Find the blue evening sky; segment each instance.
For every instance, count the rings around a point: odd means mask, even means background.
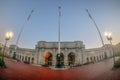
[[[4,37],[5,32],[8,31],[12,31],[14,32],[14,36],[10,41],[9,39],[8,45],[13,44],[15,44],[19,33],[22,26],[25,20],[28,16],[33,8],[34,10],[34,11],[30,19],[25,25],[25,27],[21,35],[18,46],[21,47],[30,48],[34,48],[38,41],[58,41],[58,5],[61,5],[61,41],[83,41],[87,49],[88,48],[101,47],[102,45],[97,31],[94,24],[93,23],[86,12],[85,9],[89,9],[89,11],[95,20],[101,32],[103,39],[105,43],[109,43],[106,39],[104,35],[104,31],[108,31],[112,32],[113,40],[113,44],[117,44],[120,40],[120,0],[0,0],[0,42],[4,43],[5,42]]]

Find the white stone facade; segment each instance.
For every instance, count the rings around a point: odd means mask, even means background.
[[[62,64],[66,66],[69,65],[79,65],[93,62],[97,62],[106,59],[104,58],[109,58],[113,56],[113,47],[110,45],[105,45],[104,47],[98,48],[89,49],[85,49],[85,46],[82,41],[76,41],[72,42],[61,42],[61,56],[62,54],[61,60]],[[42,65],[55,66],[57,62],[58,48],[58,42],[53,42],[39,41],[37,44],[35,49],[31,49],[17,48],[16,52],[15,49],[15,45],[11,45],[9,49],[10,51],[10,55],[12,58],[15,53],[15,57],[19,60],[24,62],[28,62],[33,64]],[[117,49],[118,51],[118,48]]]
[[[30,49],[22,48],[17,47],[17,50],[15,50],[16,45],[15,47],[15,45],[11,45],[9,48],[9,55],[12,59],[14,55],[16,59],[21,61],[24,62],[32,63],[33,65],[34,61],[35,51],[34,49]]]
[[[84,54],[85,48],[85,47],[81,41],[77,41],[73,42],[61,42],[61,52],[63,55],[64,59],[63,62],[64,60],[64,65],[68,65],[68,55],[71,53],[73,53],[75,57],[74,64],[82,64],[82,55]],[[41,65],[45,64],[45,60],[44,56],[46,52],[50,52],[52,56],[52,65],[56,65],[56,56],[58,53],[58,42],[50,42],[40,41],[36,46],[36,53],[35,58],[36,56],[35,60],[36,58],[35,63],[37,64],[41,64]]]

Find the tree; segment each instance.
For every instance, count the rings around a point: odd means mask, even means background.
[[[0,67],[5,68],[6,68],[5,62],[3,60],[2,51],[2,47],[0,45]]]

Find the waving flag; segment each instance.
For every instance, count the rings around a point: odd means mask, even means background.
[[[31,15],[34,11],[33,9],[27,19],[27,21],[30,19]]]

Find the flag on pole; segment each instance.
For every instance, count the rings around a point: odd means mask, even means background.
[[[89,12],[87,8],[86,11],[88,14],[88,15],[95,25],[96,28],[98,32],[103,46],[104,46],[104,42],[102,36],[98,27],[95,21]]]
[[[86,11],[88,14],[88,15],[90,18],[90,19],[94,20],[93,19],[88,10],[87,8]]]
[[[34,11],[33,9],[27,19],[27,21],[30,19],[31,15]]]
[[[60,12],[61,6],[58,7],[59,11],[59,16],[61,16],[61,10]]]

